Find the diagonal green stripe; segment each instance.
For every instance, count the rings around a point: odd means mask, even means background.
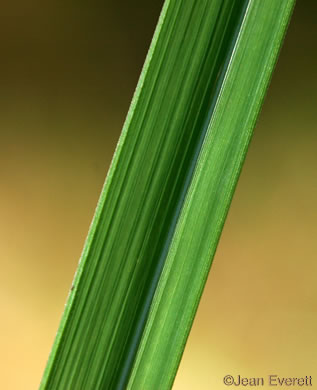
[[[259,108],[274,64],[294,0],[166,0],[130,110],[88,236],[74,283],[42,382],[41,389],[82,390],[131,388],[145,390],[168,389],[171,385],[211,262]]]

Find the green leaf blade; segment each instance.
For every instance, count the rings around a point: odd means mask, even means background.
[[[116,153],[101,196],[68,302],[40,389],[156,389],[167,389],[171,386],[221,231],[260,105],[269,79],[293,4],[292,0],[278,2],[274,0],[250,1],[215,0],[211,1],[171,0],[166,2],[117,149]]]

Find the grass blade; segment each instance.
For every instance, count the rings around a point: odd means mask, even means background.
[[[290,0],[279,1],[273,0],[202,0],[166,0],[156,31],[95,215],[54,345],[41,385],[41,389],[169,389],[172,384],[210,266],[245,155],[257,115],[278,53],[294,2]]]

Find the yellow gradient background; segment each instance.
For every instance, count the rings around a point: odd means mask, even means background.
[[[30,390],[38,387],[55,334],[94,210],[145,56],[161,6],[162,1],[121,3],[109,2],[14,0],[2,3],[0,17],[0,131],[1,137],[0,170],[1,180],[0,203],[0,294],[1,314],[0,337],[0,388],[6,390]],[[317,156],[316,113],[317,91],[317,50],[316,1],[300,0],[296,6],[293,19],[255,132],[206,287],[173,389],[178,390],[219,390],[227,388],[223,383],[223,376],[265,377],[270,373],[286,377],[313,376],[313,388],[317,388],[317,265],[316,256],[317,180],[316,176]]]

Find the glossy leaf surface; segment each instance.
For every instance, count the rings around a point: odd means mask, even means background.
[[[163,390],[171,387],[210,267],[258,113],[262,102],[293,6],[294,0],[166,0],[139,82],[95,215],[51,355],[41,385],[41,389],[75,390],[106,389]]]

